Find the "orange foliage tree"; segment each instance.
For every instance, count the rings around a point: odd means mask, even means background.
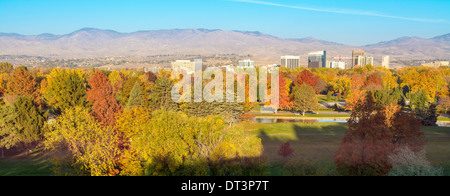
[[[279,86],[279,108],[282,109],[287,110],[291,110],[293,107],[293,101],[291,98],[290,94],[292,81],[282,75],[282,73],[280,73]]]
[[[102,72],[98,71],[90,78],[89,83],[90,89],[87,90],[87,100],[91,102],[92,106],[92,115],[100,122],[105,126],[115,126],[115,119],[116,115],[122,111],[122,107],[115,98],[115,94],[112,86],[107,76]]]
[[[347,105],[346,106],[347,109],[352,110],[361,99],[364,99],[364,96],[366,92],[366,90],[363,90],[364,82],[363,76],[358,76],[355,74],[351,79],[351,91],[348,95],[345,101]]]
[[[38,85],[37,83],[31,74],[29,74],[28,70],[24,67],[20,67],[16,69],[15,69],[10,79],[7,84],[7,94],[33,98],[35,103],[40,103],[40,99],[36,99],[41,96],[39,96]]]

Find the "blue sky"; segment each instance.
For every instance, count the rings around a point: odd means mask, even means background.
[[[403,36],[415,36],[427,38],[450,33],[450,0],[376,0],[230,0],[127,0],[121,1],[111,0],[0,0],[0,32],[33,35],[44,33],[61,34],[66,34],[85,27],[115,30],[121,32],[132,32],[142,30],[205,28],[212,29],[252,31],[258,31],[284,38],[298,38],[309,37],[353,45],[362,45],[391,40]]]

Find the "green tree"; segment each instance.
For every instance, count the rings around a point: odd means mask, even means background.
[[[299,111],[301,111],[303,116],[304,116],[306,111],[311,111],[315,110],[319,108],[318,101],[316,95],[316,91],[310,86],[306,84],[304,84],[299,87],[295,87],[294,90],[294,110]]]
[[[1,153],[1,157],[4,158],[4,151],[10,149],[10,148],[15,146],[18,142],[18,138],[16,137],[17,129],[15,126],[15,120],[17,117],[17,115],[14,111],[14,107],[10,106],[4,106],[0,107],[0,147],[2,152]]]
[[[0,147],[8,149],[14,146],[22,145],[26,149],[27,155],[30,149],[43,139],[43,128],[47,118],[47,114],[43,112],[42,108],[35,105],[32,98],[19,97],[15,103],[11,106],[3,106],[0,112],[1,117],[0,122],[1,129],[0,136],[1,140]]]
[[[136,80],[136,82],[130,93],[130,94],[127,105],[124,107],[127,109],[129,109],[136,106],[144,106],[145,103],[144,102],[142,91],[140,86],[138,82]]]
[[[427,98],[427,94],[424,90],[420,90],[420,88],[417,92],[413,93],[408,93],[408,97],[410,100],[409,107],[410,105],[411,110],[413,110],[413,111],[417,108],[424,108],[428,105],[429,101],[428,96]]]

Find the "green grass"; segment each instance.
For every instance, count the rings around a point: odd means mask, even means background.
[[[51,171],[52,166],[48,158],[44,153],[38,151],[27,155],[23,153],[16,155],[7,157],[2,159],[0,157],[0,176],[48,176],[53,175],[52,169]]]
[[[266,156],[269,163],[274,166],[269,167],[270,174],[280,175],[282,168],[275,166],[284,160],[277,153],[281,145],[286,142],[290,142],[291,146],[294,150],[294,157],[301,158],[326,163],[333,164],[334,160],[333,156],[338,149],[348,127],[346,123],[314,123],[310,124],[298,123],[269,123],[265,124],[253,122],[251,123],[244,123],[237,125],[242,127],[251,134],[261,138],[264,149],[263,156]],[[433,165],[443,167],[445,170],[446,174],[450,175],[450,128],[446,127],[424,127],[421,129],[427,136],[428,141],[425,149],[429,160]],[[316,135],[308,135],[310,134],[318,134]]]
[[[446,117],[438,117],[438,121],[449,121],[450,123],[450,118]]]

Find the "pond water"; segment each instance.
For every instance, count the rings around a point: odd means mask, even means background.
[[[347,119],[325,119],[291,119],[273,118],[255,118],[254,121],[261,123],[302,123],[327,123],[331,122],[340,123],[347,123]]]
[[[255,118],[254,120],[255,122],[264,123],[347,123],[348,120],[346,119],[325,118],[317,119],[293,119],[275,118]],[[438,126],[443,127],[450,127],[450,122],[437,122]]]

